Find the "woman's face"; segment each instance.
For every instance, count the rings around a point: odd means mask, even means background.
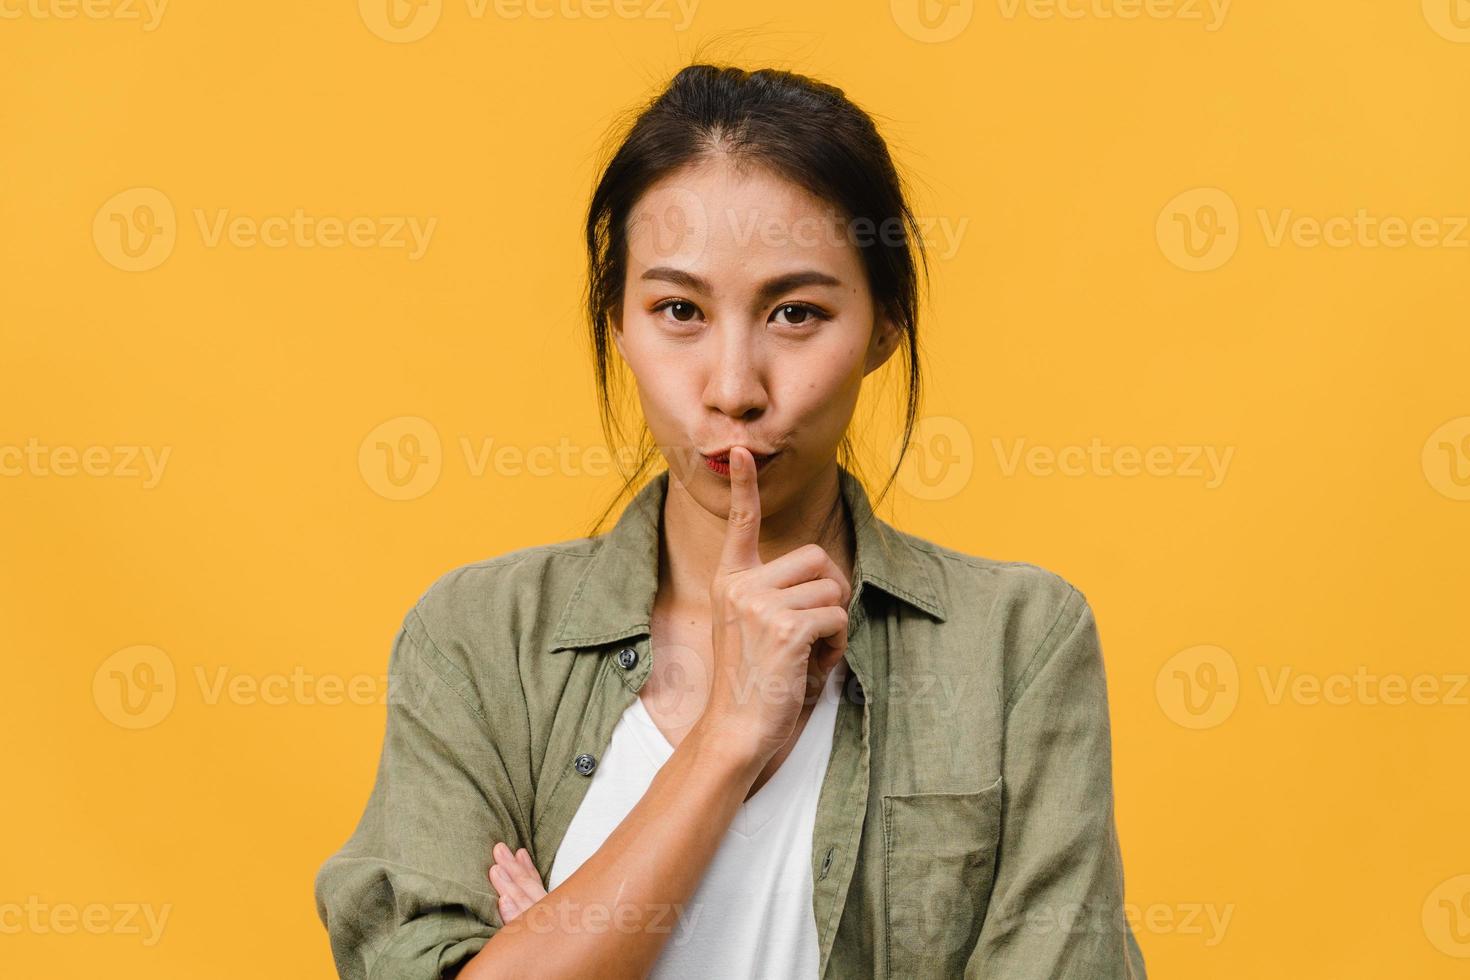
[[[830,205],[761,168],[741,174],[721,157],[670,175],[646,191],[630,216],[627,273],[620,319],[615,318],[614,340],[635,377],[646,422],[674,477],[710,512],[723,515],[728,503],[728,469],[711,468],[705,457],[742,444],[755,455],[774,454],[758,470],[764,513],[777,513],[829,469],[856,405],[862,380],[896,349],[898,332],[874,307],[859,253],[847,224]]]

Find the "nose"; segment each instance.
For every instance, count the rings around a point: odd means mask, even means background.
[[[704,395],[705,405],[731,418],[743,420],[763,412],[768,405],[768,394],[764,377],[764,356],[754,329],[742,322],[728,324],[708,332],[708,375]]]

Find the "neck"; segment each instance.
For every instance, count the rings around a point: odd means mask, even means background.
[[[708,609],[710,589],[724,544],[727,522],[724,515],[710,513],[670,471],[663,512],[659,583],[659,594],[667,601],[681,608]],[[849,517],[842,502],[837,464],[835,459],[814,481],[790,494],[791,503],[775,513],[762,513],[758,551],[763,562],[769,562],[811,542],[821,545],[851,582],[854,556]],[[834,508],[839,508],[841,520],[829,520]]]

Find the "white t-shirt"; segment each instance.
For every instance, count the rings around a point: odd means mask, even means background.
[[[757,793],[740,807],[677,925],[669,914],[662,925],[673,928],[649,976],[655,980],[694,978],[816,978],[820,959],[813,908],[812,851],[816,808],[831,752],[838,702],[848,666],[843,660],[832,671],[792,751]],[[655,724],[640,698],[635,698],[618,722],[556,856],[548,878],[547,890],[554,889],[596,852],[647,791],[655,775],[675,750]]]

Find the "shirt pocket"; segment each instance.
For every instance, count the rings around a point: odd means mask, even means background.
[[[992,785],[976,792],[885,795],[882,799],[885,902],[884,977],[899,978],[959,977],[979,935],[993,881],[1001,815],[1002,781],[999,776]]]

